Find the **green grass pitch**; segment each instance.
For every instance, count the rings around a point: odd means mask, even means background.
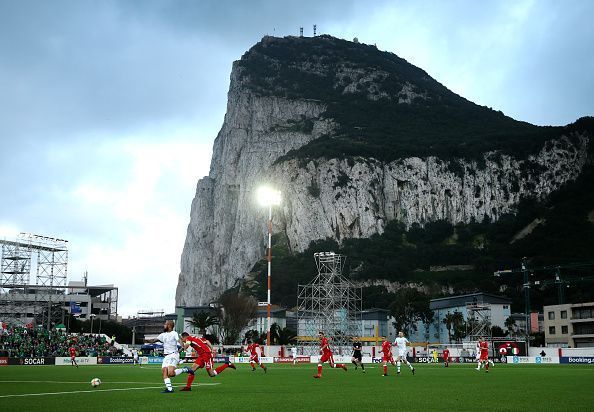
[[[209,378],[204,370],[198,370],[192,392],[178,392],[187,379],[185,374],[172,378],[176,392],[172,394],[160,394],[164,386],[160,374],[160,366],[82,366],[78,369],[68,366],[14,366],[0,367],[0,410],[44,410],[59,411],[181,410],[230,411],[235,410],[306,411],[331,410],[335,411],[368,410],[470,410],[475,411],[502,410],[594,411],[594,365],[497,365],[488,373],[475,371],[472,364],[449,366],[420,364],[414,377],[405,366],[398,377],[394,366],[389,369],[390,376],[383,377],[381,365],[369,365],[365,374],[349,365],[348,372],[324,366],[323,379],[313,379],[317,366],[312,364],[302,365],[270,364],[266,375],[261,368],[254,372],[246,365],[238,365],[236,370],[228,369],[215,378]],[[91,378],[99,377],[104,383],[96,390],[90,386]]]

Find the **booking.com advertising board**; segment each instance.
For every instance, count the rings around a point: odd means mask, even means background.
[[[560,358],[559,359],[559,363],[564,364],[589,364],[594,365],[594,357],[562,357]]]
[[[134,360],[130,357],[97,357],[97,364],[120,364],[118,365],[125,364],[133,364]]]

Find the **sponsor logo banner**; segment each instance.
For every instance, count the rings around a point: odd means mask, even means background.
[[[274,363],[293,363],[294,358],[292,357],[274,357]],[[310,357],[308,356],[297,356],[296,359],[297,363],[309,363],[310,361]]]
[[[594,364],[594,357],[579,357],[575,356],[577,357],[563,357],[559,358],[559,363],[566,364]]]
[[[512,364],[555,364],[560,363],[560,358],[556,357],[545,357],[539,356],[535,357],[519,356],[506,356],[506,362]]]
[[[97,364],[132,364],[134,360],[133,358],[123,357],[98,357],[97,360]]]
[[[214,356],[213,359],[213,363],[224,363],[230,361],[230,357],[226,356]],[[187,356],[189,357],[185,357],[180,360],[180,363],[194,363],[194,361],[198,358],[193,356]],[[162,361],[163,358],[158,358]]]
[[[233,363],[249,363],[250,361],[250,357],[233,357]],[[274,358],[272,357],[260,357],[259,360],[263,363],[272,363],[274,362]]]
[[[96,365],[97,363],[97,358],[95,357],[75,357],[76,363],[79,365]],[[56,357],[55,360],[55,365],[62,366],[70,366],[71,364],[71,358],[69,357]]]
[[[6,357],[0,357],[0,366],[7,366],[8,364],[8,358]]]
[[[8,358],[8,365],[22,365],[26,366],[45,365],[55,365],[55,358],[46,358]]]

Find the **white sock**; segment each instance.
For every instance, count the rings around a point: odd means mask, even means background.
[[[401,372],[400,371],[401,362],[399,360],[397,363],[397,372]]]
[[[164,378],[164,382],[166,386],[167,390],[171,391],[173,390],[170,378],[166,378],[165,380]]]
[[[179,368],[174,370],[175,376],[177,376],[181,374],[182,372],[183,374],[183,370]]]
[[[478,362],[477,369],[480,369],[482,367],[482,363],[480,362]]]
[[[407,364],[412,371],[413,367],[410,363],[411,362],[406,361]]]

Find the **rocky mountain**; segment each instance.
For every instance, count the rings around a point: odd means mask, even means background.
[[[391,222],[400,222],[406,229],[442,220],[450,223],[493,222],[516,212],[519,204],[526,199],[542,200],[579,177],[592,162],[592,120],[588,118],[564,127],[540,127],[511,119],[502,113],[473,103],[451,92],[420,69],[395,55],[370,46],[322,36],[313,38],[264,38],[233,64],[225,121],[215,141],[209,176],[199,180],[181,261],[181,270],[176,296],[176,305],[207,304],[241,280],[264,255],[267,212],[255,202],[256,189],[265,183],[280,190],[284,201],[273,212],[274,231],[282,233],[289,253],[304,252],[314,240],[332,239],[340,244],[346,240],[381,235]]]

